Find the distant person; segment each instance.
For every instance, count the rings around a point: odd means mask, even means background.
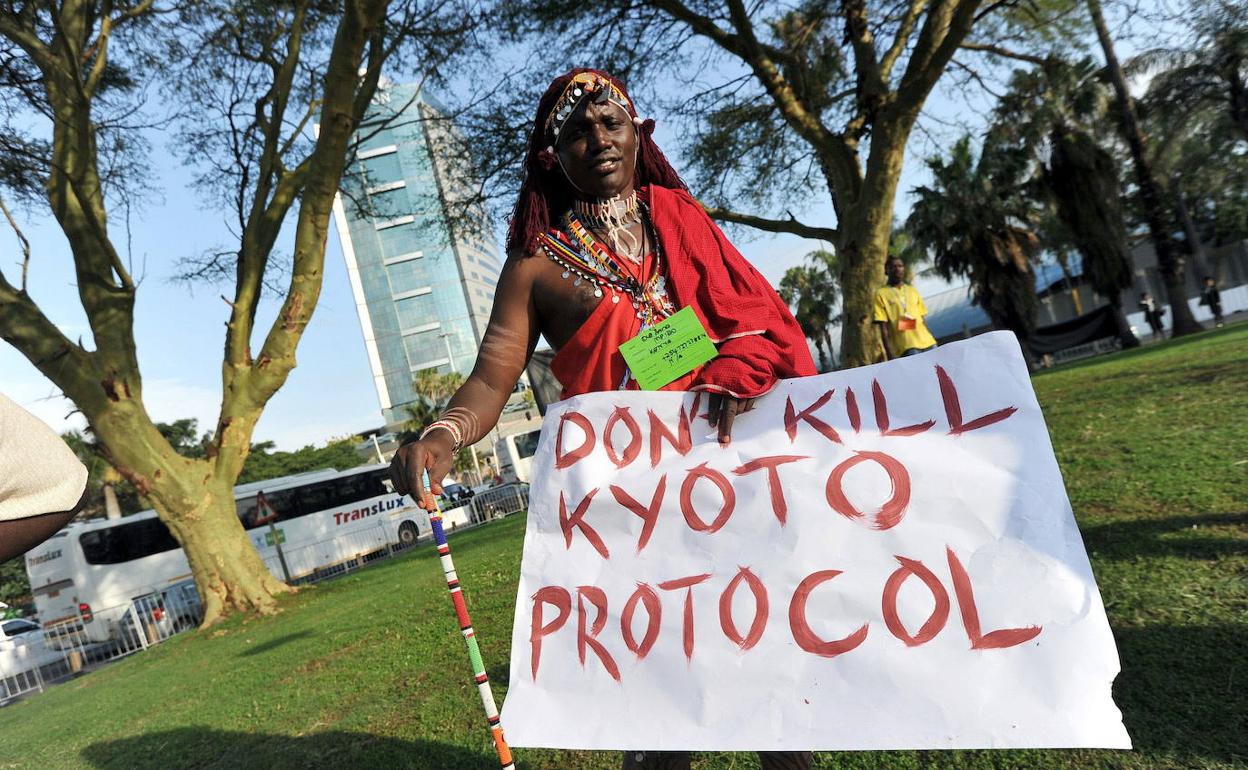
[[[1199,304],[1205,306],[1209,307],[1214,317],[1216,327],[1221,328],[1224,324],[1222,307],[1220,299],[1220,294],[1213,276],[1205,276]]]
[[[1164,308],[1158,305],[1149,292],[1143,292],[1140,296],[1140,301],[1138,305],[1144,312],[1145,319],[1152,331],[1152,338],[1156,339],[1161,336],[1164,330],[1163,317],[1165,312]]]
[[[905,281],[907,267],[901,259],[894,257],[888,259],[885,265],[887,284],[877,289],[874,296],[873,320],[878,331],[884,348],[886,360],[913,355],[935,348],[937,343],[926,326],[924,318],[927,312],[923,299],[917,290]]]
[[[86,497],[87,470],[60,437],[45,424],[0,394],[0,562],[4,562],[37,546],[65,525],[81,507]]]

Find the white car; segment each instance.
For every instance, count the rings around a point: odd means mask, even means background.
[[[34,670],[50,665],[63,663],[64,657],[62,652],[52,648],[48,645],[42,628],[37,623],[25,619],[16,618],[0,621],[0,679],[4,679],[33,674]],[[3,688],[0,688],[0,697],[3,697]]]

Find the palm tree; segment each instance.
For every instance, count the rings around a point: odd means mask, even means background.
[[[400,433],[400,440],[404,441],[418,434],[426,426],[436,420],[445,409],[450,399],[463,383],[463,375],[453,372],[443,374],[434,369],[426,369],[417,373],[413,382],[416,399],[403,407],[410,417]]]
[[[977,163],[972,154],[969,135],[957,141],[948,160],[936,156],[926,161],[934,184],[915,188],[916,201],[905,225],[917,248],[931,256],[934,271],[948,281],[958,276],[969,279],[973,302],[984,309],[996,328],[1011,330],[1017,335],[1027,358],[1032,359],[1027,343],[1035,327],[1037,301],[1031,259],[1039,249],[1039,239],[1029,225],[1035,213],[1023,192],[1024,157],[1019,153],[996,145],[991,133]]]
[[[1248,6],[1229,0],[1201,0],[1192,4],[1190,14],[1192,37],[1180,46],[1154,49],[1134,57],[1126,68],[1129,72],[1152,74],[1146,99],[1166,104],[1175,115],[1190,117],[1215,112],[1229,119],[1244,138],[1248,140]]]
[[[1134,100],[1128,90],[1125,76],[1117,58],[1109,31],[1102,12],[1100,0],[1085,0],[1106,61],[1106,70],[1117,97],[1121,133],[1130,151],[1141,204],[1147,220],[1172,318],[1172,337],[1201,331],[1204,327],[1195,320],[1187,301],[1185,281],[1184,261],[1177,251],[1170,233],[1167,212],[1149,157],[1148,140],[1141,127]]]
[[[1119,337],[1124,347],[1134,347],[1139,344],[1123,316],[1121,292],[1132,285],[1132,266],[1121,199],[1122,186],[1117,162],[1107,147],[1117,138],[1107,129],[1113,94],[1104,81],[1104,71],[1089,58],[1073,63],[1050,56],[1039,68],[1014,73],[1009,92],[1000,100],[994,114],[993,133],[1031,156],[1036,167],[1028,194],[1046,210],[1038,212],[1037,228],[1047,248],[1056,256],[1081,314],[1082,308],[1071,282],[1067,259],[1067,245],[1083,256],[1084,274],[1094,291],[1106,298],[1116,315]]]
[[[807,264],[789,268],[781,279],[778,293],[793,311],[796,319],[806,335],[815,345],[818,354],[820,371],[828,371],[836,366],[830,334],[833,319],[833,310],[837,300],[836,269],[835,255],[830,251],[818,250],[807,254]]]

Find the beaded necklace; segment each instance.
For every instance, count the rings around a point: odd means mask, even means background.
[[[665,278],[661,269],[661,250],[648,217],[644,218],[650,230],[655,249],[653,273],[644,284],[621,268],[616,256],[606,246],[595,241],[575,214],[569,210],[564,217],[565,230],[573,244],[566,243],[548,232],[542,235],[542,247],[549,258],[563,268],[562,278],[567,280],[575,274],[574,287],[590,280],[600,285],[594,288],[594,297],[602,297],[605,290],[610,291],[612,303],[618,303],[621,293],[629,297],[644,329],[675,313],[675,308],[668,295]]]

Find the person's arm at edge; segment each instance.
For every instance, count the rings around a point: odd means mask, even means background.
[[[877,329],[885,355],[885,360],[891,360],[893,356],[888,339],[888,328],[889,322],[887,304],[880,290],[877,290],[873,297],[873,326]]]
[[[894,357],[891,350],[888,337],[888,323],[885,321],[875,321],[873,324],[879,333],[879,338],[885,354],[885,360],[892,360]]]
[[[497,421],[536,344],[540,327],[532,294],[536,265],[526,258],[515,255],[508,258],[500,275],[491,316],[472,372],[448,403],[446,414],[459,416],[457,423],[463,431],[462,446],[470,446],[488,434]],[[446,429],[433,430],[422,440],[407,444],[397,451],[391,463],[391,478],[398,493],[411,495],[421,506],[431,510],[430,495],[442,492],[441,481],[450,470],[454,459],[454,436]],[[431,489],[425,490],[421,474],[427,470]]]
[[[85,484],[83,492],[76,504],[70,510],[50,513],[19,519],[0,521],[0,563],[23,554],[39,545],[67,524],[84,505],[88,494],[88,488]]]

